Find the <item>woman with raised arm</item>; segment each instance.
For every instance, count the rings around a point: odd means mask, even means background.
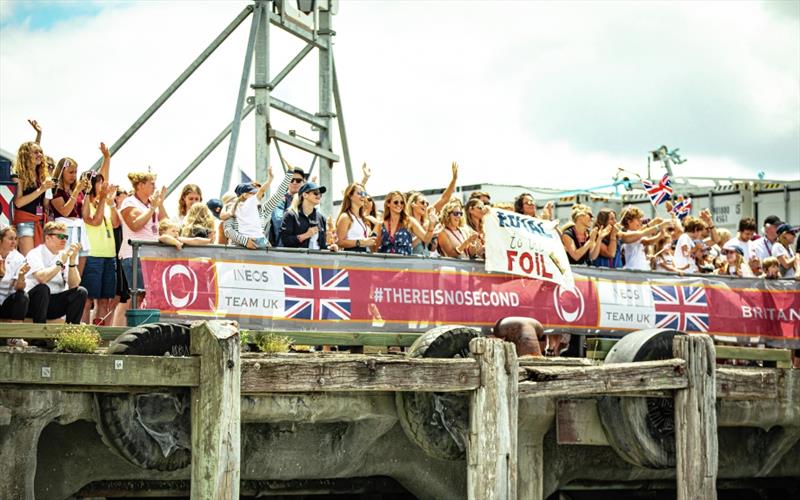
[[[444,227],[443,231],[439,234],[438,241],[439,251],[443,256],[457,258],[466,259],[479,254],[483,247],[480,242],[478,234],[470,229],[465,222],[463,210],[459,204],[455,203],[449,203],[442,209],[441,222]]]
[[[430,206],[428,201],[424,194],[415,191],[410,193],[407,199],[407,207],[412,219],[416,221],[423,232],[421,235],[415,234],[412,242],[412,255],[429,255],[430,249],[430,243],[437,238],[443,227],[438,222],[438,218],[436,208]]]
[[[565,225],[562,229],[561,239],[570,264],[580,264],[585,265],[599,256],[600,248],[597,241],[600,234],[599,228],[595,227],[590,230],[593,217],[591,210],[588,206],[582,205],[576,205],[571,212],[571,222]]]
[[[361,184],[353,183],[345,190],[339,214],[335,224],[337,240],[340,248],[347,251],[360,252],[365,252],[375,244],[376,236],[372,229],[372,225],[361,216],[361,212],[368,194]]]
[[[114,230],[119,227],[121,222],[115,201],[117,186],[107,184],[104,174],[89,175],[90,188],[82,203],[82,215],[90,247],[84,270],[81,274],[81,284],[88,292],[83,321],[88,323],[91,305],[94,300],[94,314],[93,325],[109,325],[114,321],[112,316],[117,288],[117,256]],[[108,153],[106,149],[101,146],[104,156]]]
[[[155,174],[148,172],[131,172],[127,175],[133,187],[134,193],[123,201],[120,210],[123,231],[122,246],[119,254],[125,277],[130,287],[134,288],[134,283],[132,267],[132,246],[127,242],[131,240],[148,241],[158,241],[158,225],[161,220],[169,218],[163,204],[166,193],[166,186],[156,191]],[[140,266],[138,266],[135,287],[141,289],[144,285]]]
[[[372,197],[368,195],[364,199],[364,204],[362,207],[360,214],[363,220],[365,220],[369,224],[372,231],[377,233],[381,224],[381,220],[377,211],[376,205]]]
[[[379,236],[374,247],[377,253],[387,253],[405,255],[411,255],[413,235],[410,226],[410,218],[405,208],[405,199],[402,193],[398,191],[393,191],[387,194],[384,204],[383,222],[381,225]]]
[[[639,209],[631,205],[622,210],[621,219],[622,230],[621,238],[625,260],[624,269],[645,270],[650,270],[649,262],[647,258],[646,247],[659,239],[662,231],[674,223],[670,220],[653,219],[646,227],[641,221],[645,214]]]
[[[14,211],[13,222],[17,229],[19,250],[24,256],[33,248],[43,243],[43,228],[46,221],[45,212],[45,193],[55,185],[47,174],[47,168],[41,147],[36,142],[26,142],[20,146],[12,167],[11,179],[18,185],[14,196]]]
[[[459,167],[457,162],[452,162],[451,167],[451,180],[439,199],[432,205],[438,214],[445,205],[451,201],[451,198],[455,192],[457,181]]]
[[[66,245],[69,247],[78,242],[81,246],[78,272],[82,275],[90,248],[90,243],[86,235],[86,230],[82,215],[82,209],[86,191],[90,186],[89,179],[83,176],[79,179],[77,174],[78,164],[73,158],[65,157],[57,163],[55,174],[56,188],[50,203],[56,222],[65,224],[69,238]]]

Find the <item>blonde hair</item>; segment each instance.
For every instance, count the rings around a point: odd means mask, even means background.
[[[182,189],[178,202],[178,212],[179,216],[184,217],[187,215],[187,210],[186,203],[184,199],[188,194],[195,194],[199,195],[202,202],[202,192],[199,186],[195,184],[186,184]]]
[[[456,210],[462,208],[460,205],[452,202],[450,202],[443,207],[442,212],[440,218],[442,225],[446,227],[448,219],[451,213]],[[462,213],[458,227],[463,227],[465,224],[464,214]]]
[[[67,227],[65,223],[61,222],[47,222],[44,227],[44,235],[50,234],[54,231],[66,231]]]
[[[406,206],[409,216],[414,217],[413,207],[412,207],[414,203],[418,202],[418,200],[424,196],[421,192],[417,191],[412,191],[407,198]],[[427,210],[423,210],[423,213],[420,221],[423,225],[427,224],[428,220]]]
[[[409,223],[408,204],[403,193],[399,191],[392,191],[386,195],[384,202],[384,212],[383,217],[384,221],[388,221],[391,215],[390,206],[392,199],[398,197],[404,202],[403,210],[400,213],[400,218],[398,228],[402,227],[406,228]]]
[[[47,166],[43,153],[41,163],[37,167],[34,162],[35,158],[32,152],[35,149],[42,150],[39,144],[35,142],[24,142],[19,148],[12,167],[12,172],[18,179],[23,190],[29,190],[37,187],[43,183],[47,178]],[[24,194],[19,192],[18,197]]]
[[[192,231],[197,227],[201,227],[205,229],[210,233],[214,231],[216,226],[212,212],[204,203],[197,203],[190,208],[187,213],[182,231],[182,236],[191,236]]]
[[[169,219],[164,219],[158,223],[158,235],[162,235],[172,228],[180,229],[180,225],[173,221]]]
[[[57,181],[56,189],[60,188],[69,193],[76,185],[79,179],[78,175],[72,184],[68,186],[64,184],[64,179],[63,174],[66,169],[74,167],[77,172],[78,164],[73,158],[65,157],[60,159],[56,165],[53,175]]]
[[[155,181],[157,175],[150,172],[130,172],[127,176],[132,185],[134,191],[140,184],[151,181]]]

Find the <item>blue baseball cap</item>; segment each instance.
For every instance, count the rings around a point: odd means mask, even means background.
[[[242,194],[255,192],[259,190],[257,187],[251,183],[243,183],[237,185],[234,191],[237,196],[241,196]]]

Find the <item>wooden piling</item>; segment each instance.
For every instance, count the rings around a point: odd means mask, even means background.
[[[715,351],[713,341],[708,335],[682,335],[674,337],[674,356],[686,360],[687,388],[676,390],[675,399],[675,421],[677,496],[678,500],[693,500],[697,499],[712,500],[716,499],[716,481],[718,465],[717,417],[715,407],[716,397],[715,364]]]
[[[484,500],[495,499],[506,499],[513,500],[517,498],[517,430],[518,408],[518,378],[516,352],[513,344],[490,338],[474,338],[470,344],[470,351],[479,362],[481,384],[470,396],[470,429],[467,454],[468,469],[467,476],[468,498]]]
[[[200,385],[191,389],[192,443],[191,478],[191,500],[220,499],[239,499],[240,474],[240,398],[241,378],[239,336],[237,327],[232,322],[213,321],[195,323],[191,328],[190,354],[200,356]]]

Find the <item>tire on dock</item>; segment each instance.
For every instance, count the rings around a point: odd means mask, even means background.
[[[459,393],[397,392],[396,397],[397,411],[402,428],[409,439],[425,451],[429,456],[447,460],[459,460],[465,455],[469,426],[469,403],[467,395]],[[472,328],[456,325],[443,325],[430,330],[418,338],[409,349],[408,356],[414,358],[465,358],[469,356],[469,342],[474,338],[479,336],[480,332]]]
[[[131,394],[95,394],[94,405],[96,426],[105,444],[115,453],[129,462],[144,469],[170,471],[186,468],[191,462],[191,441],[190,398],[187,390],[177,390],[168,392]],[[156,323],[132,328],[123,333],[109,345],[108,354],[160,356],[185,356],[189,354],[189,326],[180,324]]]
[[[600,419],[611,447],[627,462],[643,467],[654,469],[675,468],[674,402],[673,398],[655,398],[604,396],[598,401],[598,410]],[[625,336],[609,351],[604,363],[622,363],[671,359],[673,355],[673,340],[676,335],[683,335],[683,332],[667,329],[650,329],[633,332]]]

